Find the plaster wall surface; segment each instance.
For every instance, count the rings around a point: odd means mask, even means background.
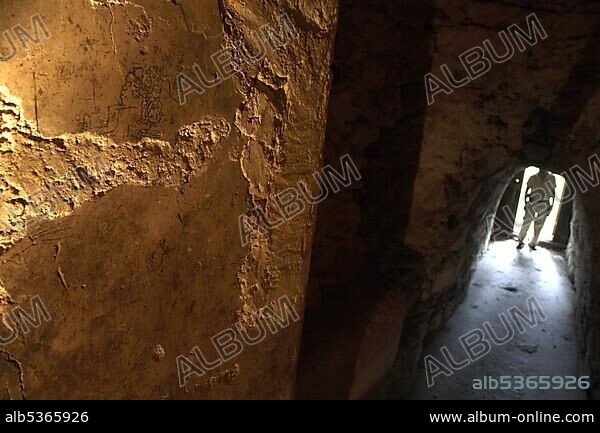
[[[338,7],[334,1],[125,1],[109,0],[21,1],[1,0],[0,29],[31,28],[30,15],[39,14],[50,34],[0,64],[1,151],[0,155],[2,218],[0,273],[0,312],[3,316],[39,295],[53,319],[0,348],[0,397],[5,398],[291,398],[293,392],[301,322],[293,324],[202,377],[191,377],[186,387],[179,388],[176,359],[198,345],[211,360],[217,357],[210,337],[238,323],[252,331],[252,315],[286,295],[302,316],[315,214],[310,207],[292,221],[267,233],[252,232],[249,245],[241,245],[238,217],[258,207],[274,218],[277,194],[301,180],[306,180],[320,167],[330,78],[329,66]],[[234,58],[242,45],[257,54],[261,29],[267,25],[279,32],[281,14],[287,14],[298,36],[276,49],[268,49],[260,62],[244,64],[239,73],[200,94],[187,94],[187,103],[180,107],[175,78],[182,72],[195,77],[192,67],[196,63],[211,79],[221,76],[211,56],[226,47]],[[11,46],[2,45],[4,56]],[[45,202],[36,205],[34,195]],[[2,326],[3,337],[11,331]]]

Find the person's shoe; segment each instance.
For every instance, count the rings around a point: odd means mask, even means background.
[[[537,250],[537,249],[536,245],[530,244],[529,245],[530,249],[535,250],[533,251]]]
[[[520,250],[521,249],[526,245],[522,242],[519,242],[519,243],[516,248]]]

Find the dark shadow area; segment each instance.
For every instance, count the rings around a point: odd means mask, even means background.
[[[600,23],[596,23],[595,37],[589,38],[577,62],[572,69],[566,82],[557,94],[557,98],[550,109],[546,110],[540,107],[534,111],[524,125],[524,142],[523,154],[526,161],[538,165],[546,162],[558,148],[564,152],[568,136],[590,101],[594,96],[598,87],[598,75],[600,68]]]
[[[297,398],[356,398],[373,392],[384,371],[391,366],[395,352],[361,365],[361,360],[376,352],[377,340],[369,337],[372,313],[385,305],[389,309],[390,333],[400,333],[402,312],[414,302],[414,290],[419,287],[421,259],[404,247],[403,240],[411,206],[413,185],[418,166],[426,104],[423,88],[423,75],[430,70],[433,10],[431,0],[411,4],[389,0],[378,0],[369,2],[341,2],[334,65],[334,74],[328,118],[324,163],[335,167],[341,156],[348,153],[359,168],[363,181],[329,197],[319,208],[307,295],[307,309],[298,368]],[[379,335],[382,341],[395,336]]]

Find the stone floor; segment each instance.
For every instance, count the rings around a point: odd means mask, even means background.
[[[491,352],[448,376],[441,374],[435,377],[433,386],[428,387],[424,365],[424,358],[420,359],[417,379],[412,399],[585,399],[585,390],[505,390],[473,389],[473,380],[493,375],[497,380],[501,376],[576,376],[577,357],[575,336],[574,292],[567,276],[564,254],[539,247],[535,252],[527,246],[521,251],[516,250],[514,241],[493,242],[478,265],[467,297],[441,331],[424,346],[423,356],[430,355],[441,361],[446,362],[440,351],[443,346],[447,346],[456,363],[467,359],[466,351],[459,342],[459,337],[475,328],[485,331],[484,324],[488,320],[499,337],[507,334],[498,314],[516,306],[524,313],[528,313],[526,298],[534,295],[546,316],[546,320],[532,327],[525,324],[526,331],[521,335],[516,329],[514,337],[504,345],[491,344]]]

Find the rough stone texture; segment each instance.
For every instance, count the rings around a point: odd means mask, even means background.
[[[197,346],[214,356],[209,338],[286,294],[302,313],[315,214],[311,209],[268,234],[254,233],[249,247],[241,247],[237,217],[259,205],[273,215],[275,194],[309,177],[320,167],[330,75],[329,68],[336,18],[335,1],[169,1],[67,0],[59,2],[2,0],[0,4],[0,30],[20,24],[30,29],[29,15],[40,13],[51,35],[0,66],[0,112],[2,119],[0,158],[2,207],[1,314],[38,294],[54,318],[0,351],[0,394],[9,398],[284,398],[292,397],[300,334],[299,323],[289,327],[202,378],[192,380],[186,388],[179,388],[175,358]],[[276,24],[281,13],[287,13],[301,36],[202,95],[189,95],[187,105],[180,107],[174,85],[176,75],[197,63],[209,74],[216,73],[209,56],[223,48],[243,42],[249,47],[261,25]],[[50,204],[34,207],[31,195],[37,191]]]
[[[0,169],[3,173],[2,200],[5,205],[1,223],[3,228],[0,246],[4,249],[25,236],[25,232],[32,219],[52,220],[69,214],[83,203],[121,185],[162,186],[179,186],[204,169],[231,131],[231,126],[225,119],[209,116],[179,130],[172,146],[170,142],[146,137],[137,142],[117,144],[109,137],[90,133],[68,134],[47,139],[35,132],[36,128],[25,118],[14,98],[6,94],[6,90],[0,89],[0,102],[3,112],[3,132],[7,138],[5,156]]]
[[[599,379],[600,373],[600,336],[598,330],[600,326],[600,285],[598,281],[598,276],[593,270],[594,248],[598,239],[592,237],[589,221],[581,200],[576,200],[571,225],[571,236],[567,251],[567,257],[572,281],[577,294],[577,319],[579,340],[581,351],[581,371],[594,377],[593,388],[588,391],[591,398],[600,399]]]

